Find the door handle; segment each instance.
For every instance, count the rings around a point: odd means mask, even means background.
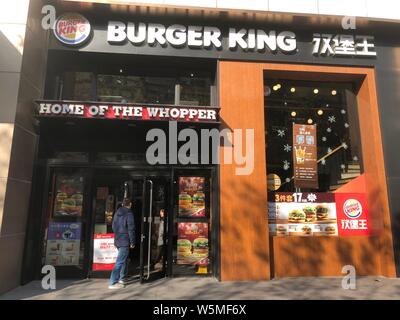
[[[147,270],[147,274],[146,279],[147,281],[150,277],[150,273],[151,253],[151,245],[152,221],[152,215],[153,187],[153,182],[152,180],[148,180],[148,181],[150,184],[150,189],[149,196],[150,194],[149,205],[149,211],[148,220],[149,224],[148,239],[148,253]]]

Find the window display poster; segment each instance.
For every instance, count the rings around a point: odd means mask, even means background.
[[[81,236],[81,223],[68,223],[50,222],[47,235],[46,258],[46,264],[56,266],[79,265],[80,242]]]
[[[208,223],[189,223],[185,222],[183,223],[178,223],[177,257],[177,264],[205,265],[209,265],[209,254],[208,231]]]
[[[270,236],[319,236],[323,235],[328,236],[369,236],[370,230],[368,216],[368,207],[365,193],[269,193],[268,212]]]
[[[58,175],[56,183],[56,193],[54,207],[54,217],[74,216],[82,216],[83,194],[83,180],[84,180],[82,176],[66,175]]]
[[[93,258],[93,262],[92,269],[94,271],[105,271],[112,270],[116,261],[118,253],[117,249],[114,245],[114,234],[94,234]]]
[[[179,177],[179,192],[178,215],[181,217],[206,217],[205,204],[205,177]]]
[[[270,235],[275,236],[338,236],[338,231],[337,217],[336,210],[335,195],[331,193],[269,193],[268,212]]]
[[[316,125],[302,125],[293,123],[293,152],[294,174],[294,184],[295,188],[303,188],[318,189],[318,177],[317,152]]]

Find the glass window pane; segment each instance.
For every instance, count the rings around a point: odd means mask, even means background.
[[[175,79],[166,77],[142,77],[118,75],[98,75],[97,82],[98,101],[130,103],[136,103],[173,104],[175,95]]]
[[[331,192],[339,188],[358,176],[362,173],[361,148],[357,109],[351,84],[280,80],[268,80],[264,83],[266,87],[265,112],[267,169],[268,173],[278,175],[281,181],[281,187],[275,191],[295,191],[293,180],[294,173],[293,162],[293,137],[292,128],[293,124],[315,124],[317,129],[317,144],[318,178],[319,188],[305,191]]]
[[[177,185],[178,187],[177,193],[176,208],[173,235],[173,257],[174,261],[173,270],[173,274],[191,275],[195,274],[200,275],[204,274],[206,275],[212,273],[212,264],[211,229],[210,219],[211,215],[210,182],[209,178],[198,176],[179,176]]]
[[[49,215],[45,238],[44,249],[44,264],[56,266],[78,266],[82,267],[84,255],[84,226],[82,217],[84,213],[83,202],[84,204],[84,189],[85,179],[83,170],[62,170],[54,172],[52,178],[51,191],[49,195],[48,210]]]
[[[67,72],[64,74],[63,97],[64,100],[72,100],[89,101],[93,100],[92,88],[93,84],[93,74],[88,72]]]
[[[179,79],[180,87],[180,105],[205,106],[210,106],[210,92],[211,82],[210,78],[186,77],[182,77]]]

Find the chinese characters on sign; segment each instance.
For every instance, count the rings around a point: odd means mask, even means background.
[[[294,148],[293,152],[294,174],[294,186],[297,188],[305,188],[318,189],[317,155],[316,136],[316,125],[302,125],[293,123],[293,144]]]
[[[366,198],[366,195],[357,193],[349,194],[342,194],[338,193],[336,196],[336,201],[338,218],[340,222],[339,226],[339,236],[352,236],[369,235],[368,210]]]
[[[94,234],[93,258],[93,263],[92,267],[93,271],[108,270],[112,270],[116,261],[118,253],[117,249],[114,245],[114,234]]]
[[[337,56],[355,56],[374,57],[377,55],[373,41],[375,37],[369,36],[338,35],[326,34],[314,34],[313,39],[314,48],[313,49],[313,54],[315,55],[328,56],[326,55]]]
[[[277,236],[338,236],[336,210],[334,194],[326,193],[269,193],[268,212],[270,235]]]
[[[270,236],[277,236],[368,236],[370,232],[368,217],[368,212],[365,194],[351,193],[269,193],[268,213]]]
[[[52,265],[54,266],[79,265],[80,242],[81,236],[81,223],[72,223],[50,222],[49,225],[47,235],[46,258],[46,264]]]

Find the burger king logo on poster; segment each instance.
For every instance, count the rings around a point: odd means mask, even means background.
[[[54,35],[61,43],[69,45],[78,45],[83,43],[89,38],[91,31],[91,26],[89,21],[83,16],[79,14],[75,13],[66,13],[59,17],[56,21],[54,29]]]
[[[350,199],[344,202],[343,209],[346,216],[351,219],[356,219],[361,216],[362,212],[362,206],[360,202],[354,199]]]

